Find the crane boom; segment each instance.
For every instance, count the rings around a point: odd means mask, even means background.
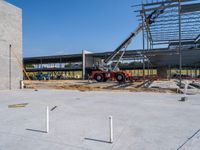
[[[130,34],[130,36],[123,41],[114,51],[111,55],[104,60],[105,65],[106,64],[110,62],[124,47],[126,47],[127,44],[128,46],[131,41],[133,37],[134,37],[142,30],[143,26],[141,23],[136,30]]]
[[[117,54],[124,48],[128,46],[131,42],[131,41],[143,28],[143,23],[140,23],[139,25],[134,32],[133,32],[116,48],[111,55],[104,60],[104,63],[107,64],[114,59]],[[163,4],[162,6],[161,4],[161,9],[155,10],[150,14],[148,16],[145,20],[146,25],[149,25],[155,22],[155,19],[159,17],[158,16],[164,12]]]

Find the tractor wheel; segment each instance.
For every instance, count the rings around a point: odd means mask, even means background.
[[[116,76],[116,80],[121,83],[124,82],[125,82],[125,75],[122,73],[117,73]]]
[[[95,76],[95,80],[98,82],[103,82],[104,81],[104,77],[103,74],[96,74]]]

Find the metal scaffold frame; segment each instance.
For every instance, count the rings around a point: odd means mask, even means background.
[[[144,25],[144,36],[146,40],[146,43],[148,40],[148,45],[160,45],[173,43],[171,41],[175,42],[179,42],[179,33],[181,33],[181,40],[182,42],[187,41],[194,41],[199,37],[200,21],[200,3],[196,3],[199,1],[197,0],[147,0],[143,0],[141,4],[142,5],[136,5],[141,7],[140,9],[135,12],[137,12],[141,13],[136,17],[141,17],[137,20],[142,21]],[[148,25],[144,24],[146,17],[147,16],[153,11],[159,8],[161,6],[165,9],[163,14],[159,16],[153,24]],[[179,26],[180,23],[180,28]],[[180,30],[181,27],[181,32]]]
[[[135,6],[139,8],[135,12],[139,13],[137,16],[139,21],[143,24],[143,50],[151,50],[155,47],[168,47],[170,50],[172,46],[176,51],[178,48],[179,58],[179,65],[180,81],[180,85],[181,83],[182,57],[182,51],[185,43],[190,44],[195,44],[199,41],[200,33],[200,0],[141,0],[141,4]],[[146,24],[146,20],[149,15],[154,11],[159,10],[157,9],[163,8],[163,14],[157,17],[155,21],[151,24]],[[151,65],[150,60],[146,57],[143,61],[143,64],[148,61],[148,69]],[[143,70],[147,66],[143,65]]]

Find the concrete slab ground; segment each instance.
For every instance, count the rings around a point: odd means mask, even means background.
[[[189,100],[185,102],[178,101],[181,96],[176,94],[150,93],[113,92],[97,92],[93,91],[89,92],[54,90],[41,90],[37,91],[29,90],[21,91],[0,91],[0,150],[88,150],[178,150],[199,150],[200,144],[200,95],[193,95],[189,96]],[[45,129],[45,111],[46,106],[52,107],[57,106],[57,108],[50,112],[50,133],[44,133]],[[114,129],[114,144],[108,143],[109,137],[108,130],[109,132],[108,116],[113,115]],[[26,107],[20,108],[8,108],[8,104],[29,103]]]

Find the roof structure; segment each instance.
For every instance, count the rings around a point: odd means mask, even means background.
[[[136,11],[140,13],[139,18],[143,15],[146,17],[154,11],[159,10],[157,9],[162,9],[164,10],[162,14],[158,16],[153,24],[149,25],[145,27],[146,33],[146,35],[148,35],[149,40],[152,40],[153,45],[162,44],[170,44],[170,43],[179,41],[179,0],[150,0],[142,3],[140,10]],[[195,41],[195,42],[199,41],[200,31],[200,5],[199,0],[180,0],[180,11],[181,33],[181,38],[182,42],[185,41]],[[142,18],[138,20],[142,21]]]
[[[178,49],[160,48],[159,49],[145,50],[127,50],[124,56],[124,60],[137,60],[137,61],[142,59],[144,54],[149,59],[151,63],[154,67],[169,66],[176,66],[180,65],[178,60],[179,54]],[[82,55],[80,54],[73,54],[69,55],[58,55],[50,56],[32,57],[28,57],[24,58],[24,64],[41,64],[41,63],[45,64],[58,63],[77,62],[81,62],[82,60]],[[200,52],[200,46],[199,48],[195,48],[185,49],[182,50],[183,56],[183,66],[187,67],[196,65],[200,67],[200,58],[199,60]],[[93,53],[88,54],[86,55],[91,56],[94,58],[100,58],[104,59],[109,56],[112,52],[110,51],[111,52]]]
[[[70,54],[68,55],[61,55],[45,56],[31,57],[27,57],[23,58],[24,65],[25,64],[36,64],[45,63],[43,64],[47,63],[45,64],[52,63],[56,63],[71,62],[81,62],[82,60],[82,54]]]
[[[146,50],[151,51],[155,50],[155,47],[160,49],[161,52],[161,47],[164,47],[169,50],[164,53],[160,52],[154,55],[149,55],[150,53],[143,52],[148,60],[150,61],[152,65],[157,66],[179,66],[181,71],[182,66],[196,66],[200,64],[199,58],[200,54],[199,51],[200,45],[200,0],[140,0],[142,1],[140,5],[137,5],[138,9],[136,12],[138,12],[139,21],[144,25],[143,32],[143,41],[144,52],[146,48]],[[155,12],[160,14],[155,17],[150,15]],[[150,18],[151,23],[146,21]]]

